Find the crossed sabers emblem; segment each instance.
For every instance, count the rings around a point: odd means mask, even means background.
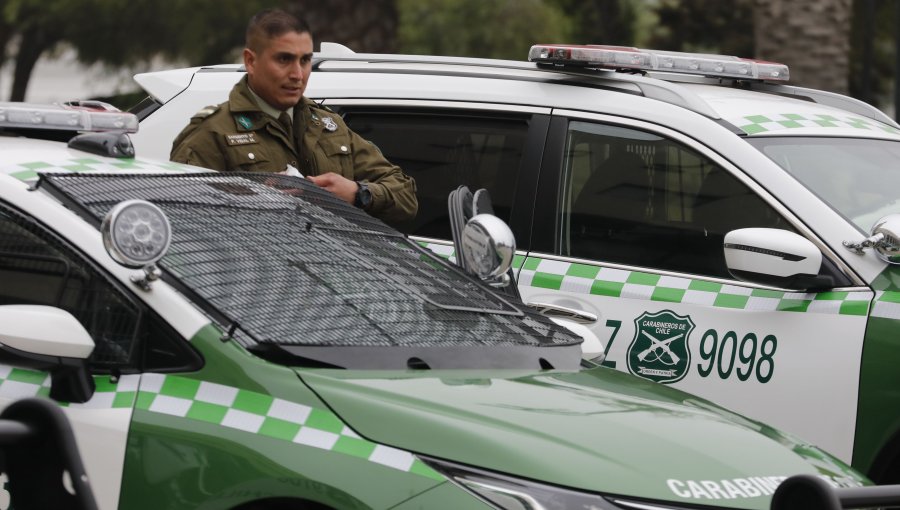
[[[637,356],[638,360],[643,362],[651,353],[655,357],[648,362],[659,361],[667,365],[673,365],[679,363],[680,357],[672,351],[669,345],[674,341],[684,336],[684,332],[670,338],[663,340],[659,340],[643,330],[640,332],[652,342],[651,346],[641,352]],[[667,362],[662,356],[666,355],[671,359],[671,363]]]

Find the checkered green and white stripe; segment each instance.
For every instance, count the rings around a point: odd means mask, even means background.
[[[95,376],[96,391],[90,401],[83,403],[59,403],[65,407],[91,409],[127,409],[133,406],[141,410],[209,423],[254,434],[361,458],[387,467],[441,481],[443,477],[408,452],[363,439],[347,426],[332,411],[291,402],[266,395],[223,385],[176,376],[158,374],[122,375],[115,384],[108,376]],[[29,397],[49,397],[50,377],[49,373],[0,365],[0,398],[14,400]]]
[[[57,173],[73,173],[96,172],[120,173],[130,171],[139,171],[145,173],[162,173],[175,171],[180,172],[190,171],[190,167],[170,162],[155,162],[139,161],[132,159],[112,159],[104,160],[88,157],[83,158],[69,158],[52,161],[37,161],[25,163],[4,165],[0,169],[0,173],[5,174],[24,181],[36,179],[38,172]]]
[[[519,275],[519,285],[593,295],[664,302],[693,304],[720,308],[759,311],[777,311],[866,316],[872,296],[870,291],[803,293],[774,291],[679,277],[646,273],[545,259],[527,259]]]
[[[156,374],[145,374],[142,379],[136,408],[141,410],[205,422],[253,434],[357,457],[398,470],[439,480],[444,478],[408,452],[372,442],[362,438],[349,428],[330,410],[308,406],[237,388],[176,376]]]
[[[815,114],[805,115],[793,113],[783,113],[785,114],[751,115],[729,120],[749,135],[786,129],[805,128],[851,128],[900,134],[900,130],[886,124],[870,119],[849,116],[841,118],[832,115],[822,114]]]
[[[96,388],[93,396],[87,403],[59,403],[63,407],[94,409],[108,409],[131,408],[137,395],[139,376],[135,375],[124,375],[119,378],[117,383],[112,383],[110,376],[95,376],[94,380]],[[50,387],[50,377],[49,373],[0,365],[0,398],[9,399],[18,399],[32,397],[49,397]]]
[[[448,245],[444,244],[432,243],[422,241],[418,243],[423,247],[431,251],[440,257],[448,260],[452,263],[455,263],[455,249],[452,244]]]
[[[877,317],[898,320],[900,320],[900,292],[892,291],[876,291],[875,298],[871,314],[872,317]]]
[[[867,290],[811,293],[774,291],[685,278],[545,259],[530,258],[525,262],[521,256],[516,256],[513,267],[520,268],[518,285],[592,295],[663,302],[693,304],[727,309],[816,313],[867,316],[873,293]],[[872,315],[900,319],[900,293],[879,292]],[[442,257],[452,260],[454,247],[435,243],[420,243]]]
[[[419,245],[431,251],[440,257],[445,259],[454,264],[456,263],[455,252],[455,247],[451,244],[431,243],[420,240]],[[512,265],[515,269],[521,267],[524,261],[524,257],[520,255],[515,255],[513,261]]]

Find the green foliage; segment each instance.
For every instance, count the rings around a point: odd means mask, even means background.
[[[214,64],[237,60],[243,43],[245,27],[250,16],[262,7],[277,6],[283,3],[271,0],[50,0],[5,0],[0,6],[0,64],[6,56],[16,67],[11,97],[15,100],[22,99],[34,62],[43,54],[62,44],[67,44],[76,50],[79,60],[89,64],[100,63],[112,67],[131,66],[159,56],[193,65]],[[15,54],[9,54],[12,41],[17,41]]]
[[[194,65],[221,63],[235,60],[233,52],[242,46],[246,24],[250,16],[264,5],[275,3],[262,0],[246,0],[241,2],[213,0],[168,0],[164,2],[152,0],[69,0],[82,6],[66,34],[65,40],[76,48],[80,59],[87,63],[101,62],[113,66],[130,65],[157,56],[186,61]]]
[[[500,58],[523,60],[534,43],[569,42],[572,32],[572,22],[552,0],[396,0],[400,17],[398,31],[399,51],[403,53]]]
[[[654,49],[748,56],[754,54],[753,19],[753,6],[750,0],[723,1],[719,0],[660,0],[656,10],[658,23],[649,36],[648,45]]]
[[[853,5],[853,18],[851,30],[851,42],[849,88],[850,94],[855,97],[879,107],[893,102],[893,89],[896,85],[896,38],[900,36],[900,26],[896,25],[900,17],[900,2],[885,0],[873,2],[874,11],[871,20],[867,19],[866,6],[867,0],[856,0]],[[866,38],[871,38],[871,66],[867,91],[865,85],[864,69]]]
[[[549,0],[556,5],[571,19],[572,25],[571,39],[565,42],[576,44],[603,44],[610,45],[631,46],[635,44],[636,36],[636,22],[641,5],[633,0]]]

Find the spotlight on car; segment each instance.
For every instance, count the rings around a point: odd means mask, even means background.
[[[106,250],[115,261],[126,267],[143,269],[142,273],[131,277],[132,281],[145,290],[150,290],[149,282],[158,279],[161,274],[155,263],[164,256],[170,246],[172,233],[170,224],[164,212],[154,204],[141,200],[128,200],[118,204],[107,213],[101,224],[101,233]]]

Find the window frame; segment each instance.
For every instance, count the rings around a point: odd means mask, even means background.
[[[509,225],[515,236],[518,249],[527,250],[531,244],[535,204],[538,197],[538,185],[541,163],[545,150],[551,119],[551,109],[527,106],[490,103],[477,103],[419,99],[402,100],[394,99],[327,99],[321,102],[344,118],[348,113],[363,112],[368,113],[440,115],[445,114],[449,116],[460,117],[495,119],[522,117],[528,124],[524,149],[511,205]]]
[[[145,332],[152,327],[166,329],[168,339],[178,343],[178,358],[183,362],[165,367],[154,367],[148,371],[156,373],[171,373],[196,371],[204,365],[203,357],[177,329],[167,321],[98,263],[63,236],[34,216],[11,203],[0,199],[0,211],[7,211],[22,222],[30,225],[44,242],[56,243],[77,258],[74,262],[79,263],[105,282],[124,300],[134,307],[137,313],[137,322],[135,328],[136,341],[134,358],[130,363],[118,365],[97,365],[89,361],[89,369],[92,375],[105,374],[131,374],[148,372],[145,366],[146,352],[151,346],[147,339],[140,338],[141,332]]]
[[[639,271],[729,283],[748,284],[735,279],[681,272],[659,268],[597,260],[561,255],[561,236],[563,209],[562,196],[565,174],[565,150],[570,122],[588,122],[641,131],[670,140],[687,148],[708,159],[746,186],[792,226],[800,234],[815,244],[832,267],[836,267],[852,284],[852,288],[864,285],[854,271],[817,235],[788,208],[774,197],[759,183],[751,178],[730,161],[703,143],[682,133],[663,126],[643,121],[608,115],[566,110],[555,110],[548,136],[547,152],[544,157],[540,175],[540,195],[535,208],[535,236],[533,240],[534,249],[555,259],[569,260]],[[738,138],[735,143],[743,143]]]

